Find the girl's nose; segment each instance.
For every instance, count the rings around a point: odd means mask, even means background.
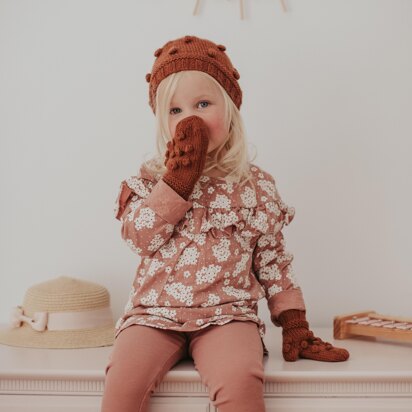
[[[191,117],[195,117],[199,118],[204,121],[204,119],[202,117],[195,114],[190,114],[184,118],[186,119]]]

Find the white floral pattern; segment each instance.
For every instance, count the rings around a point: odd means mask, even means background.
[[[121,235],[127,244],[141,259],[124,312],[116,324],[116,338],[120,331],[133,324],[141,324],[159,328],[186,331],[198,330],[211,325],[222,325],[234,320],[251,320],[257,323],[265,354],[269,353],[263,341],[266,325],[257,315],[257,302],[266,296],[271,314],[275,319],[280,309],[305,307],[292,266],[293,255],[285,250],[282,228],[294,218],[295,209],[284,204],[277,190],[273,176],[251,163],[254,186],[249,182],[243,186],[216,178],[201,176],[187,202],[161,180],[159,176],[153,177],[141,166],[140,176],[132,176],[122,182],[114,209],[115,216],[122,222]]]

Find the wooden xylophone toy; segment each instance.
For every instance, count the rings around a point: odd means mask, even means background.
[[[412,319],[389,316],[379,314],[373,311],[366,311],[334,317],[334,339],[344,339],[356,336],[378,337],[408,342],[412,342]]]

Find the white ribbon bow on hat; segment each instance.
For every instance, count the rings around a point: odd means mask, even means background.
[[[34,330],[42,332],[46,330],[75,330],[102,327],[112,325],[113,319],[111,309],[109,306],[91,310],[68,312],[35,312],[33,318],[23,315],[23,310],[22,306],[17,306],[12,309],[10,324],[10,328],[17,328],[21,327],[23,322],[25,322],[31,326]]]
[[[28,323],[34,330],[39,331],[44,331],[46,328],[48,317],[48,312],[35,312],[33,318],[23,315],[23,309],[21,306],[13,307],[11,318],[10,326],[13,328],[17,328],[21,326],[22,322]]]

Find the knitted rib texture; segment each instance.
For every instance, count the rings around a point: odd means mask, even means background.
[[[282,350],[283,356],[286,361],[296,361],[298,357],[315,360],[331,362],[344,361],[349,358],[349,353],[346,349],[334,347],[330,343],[322,341],[320,338],[314,336],[313,332],[309,330],[309,325],[305,316],[305,311],[292,309],[282,312],[279,316],[279,322],[283,329],[282,333],[283,337],[283,343]]]
[[[234,67],[225,51],[226,47],[220,44],[216,44],[212,41],[194,36],[186,36],[173,40],[169,41],[155,51],[154,55],[156,58],[152,68],[151,73],[147,73],[145,77],[149,85],[149,104],[155,114],[156,98],[156,94],[158,86],[162,80],[171,74],[176,72],[190,70],[202,71],[213,77],[226,91],[239,110],[242,102],[242,92],[237,80],[240,78],[239,72]]]
[[[209,130],[205,122],[199,117],[195,115],[183,119],[177,124],[174,138],[167,143],[167,150],[165,156],[166,158],[164,163],[167,169],[162,179],[183,198],[187,200],[192,192],[197,181],[201,175],[204,168],[209,140]]]

